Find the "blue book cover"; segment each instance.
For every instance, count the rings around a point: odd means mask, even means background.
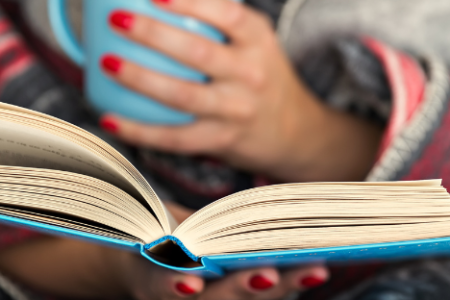
[[[218,277],[235,270],[264,266],[287,268],[316,262],[346,264],[362,261],[395,260],[450,254],[450,196],[439,180],[413,182],[367,183],[326,183],[292,184],[264,187],[241,192],[217,201],[201,210],[178,226],[151,187],[137,169],[112,147],[93,135],[73,125],[43,114],[0,103],[0,222],[62,236],[89,241],[134,252],[161,266],[210,278]]]
[[[396,261],[417,258],[446,255],[450,255],[450,237],[421,240],[350,246],[284,251],[261,252],[197,257],[186,248],[182,248],[188,256],[197,262],[198,266],[190,267],[179,267],[164,263],[153,256],[147,251],[150,246],[86,233],[31,221],[0,215],[0,221],[5,224],[24,227],[46,233],[92,242],[133,252],[140,254],[155,264],[177,271],[193,274],[207,278],[217,278],[233,271],[258,267],[266,267],[291,268],[299,265],[316,263],[325,264],[350,264],[362,262]],[[168,236],[155,243],[159,243],[172,238]],[[175,243],[182,244],[177,239],[172,237]]]

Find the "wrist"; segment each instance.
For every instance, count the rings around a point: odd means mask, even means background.
[[[34,289],[59,297],[67,297],[84,299],[117,297],[125,294],[122,282],[119,277],[120,271],[118,267],[120,255],[118,250],[113,250],[96,245],[75,240],[51,237],[42,237],[42,238],[22,243],[2,251],[0,259],[0,269],[7,275],[21,283]]]
[[[279,157],[281,159],[272,167],[270,175],[276,179],[284,182],[301,181],[309,181],[312,179],[310,175],[312,170],[316,168],[320,159],[318,151],[326,138],[324,134],[325,129],[329,120],[330,110],[322,103],[302,84],[298,84],[298,91],[295,95],[294,104],[286,113],[287,117],[285,119],[288,123],[284,125],[284,141],[282,150]]]
[[[290,111],[291,125],[291,130],[287,131],[285,147],[281,158],[276,167],[272,169],[271,174],[275,179],[287,182],[336,181],[358,181],[363,180],[374,164],[381,139],[383,131],[380,126],[347,113],[335,110],[327,106],[318,99],[305,87],[300,84],[298,106]]]
[[[134,254],[116,249],[110,248],[102,248],[102,274],[98,274],[104,279],[99,285],[104,292],[103,296],[108,295],[108,298],[117,299],[124,299],[133,295],[132,283],[131,281],[133,277],[133,270],[130,269],[132,265],[132,261],[134,258]]]

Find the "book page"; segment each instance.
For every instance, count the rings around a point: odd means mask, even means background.
[[[99,160],[95,154],[80,146],[57,136],[25,126],[0,120],[0,165],[42,168],[72,172],[94,177],[110,183],[122,189],[131,195],[140,197],[136,190],[118,171],[105,161]]]
[[[76,229],[83,232],[101,232],[134,239],[142,243],[149,243],[164,236],[165,234],[155,217],[141,204],[135,199],[117,187],[98,179],[70,172],[37,168],[26,168],[14,166],[0,166],[0,211],[15,211],[27,216],[26,219],[41,222],[46,218],[44,224],[52,224],[63,227]]]
[[[441,180],[428,180],[430,181],[408,182],[312,183],[278,185],[258,188],[231,195],[204,208],[183,222],[173,234],[196,256],[232,254],[247,252],[292,250],[333,247],[436,238],[450,236],[450,195],[441,184]]]
[[[131,163],[112,147],[97,137],[71,124],[46,115],[2,103],[0,103],[0,147],[1,152],[0,164],[5,165],[44,168],[68,171],[90,176],[106,181],[122,189],[151,210],[156,216],[166,234],[171,234],[177,225],[146,180]]]

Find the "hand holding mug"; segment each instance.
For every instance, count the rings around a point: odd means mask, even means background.
[[[126,38],[139,44],[162,53],[187,66],[209,76],[211,80],[206,83],[187,81],[160,73],[133,62],[116,53],[103,57],[102,64],[104,71],[120,84],[143,95],[155,99],[164,105],[196,116],[195,122],[182,126],[158,126],[140,123],[114,115],[106,115],[102,121],[103,127],[123,140],[132,144],[176,153],[192,155],[203,154],[219,157],[234,165],[254,171],[267,173],[283,179],[299,171],[298,165],[303,164],[315,149],[320,136],[313,135],[305,146],[302,139],[318,128],[322,128],[328,112],[301,84],[279,44],[271,23],[265,16],[241,4],[227,0],[170,0],[157,2],[161,8],[172,13],[192,17],[212,26],[225,34],[230,39],[228,44],[219,43],[141,14],[124,11],[115,11],[110,18],[114,30]]]
[[[187,67],[157,51],[132,42],[113,32],[109,26],[108,19],[111,12],[115,10],[125,9],[130,12],[137,12],[155,18],[160,21],[218,42],[224,42],[224,36],[217,30],[192,18],[173,14],[160,9],[149,0],[83,0],[83,17],[84,37],[82,46],[75,38],[67,15],[67,0],[49,0],[49,14],[54,32],[61,46],[72,60],[85,70],[85,91],[88,99],[93,108],[99,112],[113,112],[125,117],[142,122],[157,124],[183,124],[193,121],[193,116],[179,112],[150,99],[146,96],[125,88],[112,81],[103,74],[97,62],[104,55],[109,52],[119,53],[128,59],[148,68],[174,77],[196,82],[202,82],[207,79],[205,75]]]

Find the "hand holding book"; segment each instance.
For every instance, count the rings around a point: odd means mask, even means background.
[[[142,178],[123,158],[110,147],[93,136],[71,125],[50,117],[0,103],[0,164],[4,164],[0,169],[0,219],[9,223],[16,223],[41,230],[82,238],[127,248],[133,251],[133,246],[126,234],[95,222],[84,220],[82,216],[89,217],[114,226],[114,218],[127,231],[146,232],[145,228],[117,219],[117,213],[138,209],[143,205],[155,208],[152,212],[167,220],[170,231],[170,214],[154,203],[149,204],[145,201],[154,197],[151,192],[145,196],[135,192],[146,189]],[[265,298],[280,295],[314,286],[326,280],[328,275],[323,267],[300,267],[280,273],[273,267],[256,268],[234,273],[210,284],[195,275],[183,274],[153,264],[131,251],[124,251],[69,239],[57,238],[48,238],[3,250],[0,259],[0,269],[40,289],[57,295],[95,298],[109,295],[113,298],[119,295],[132,295],[137,299],[145,299],[146,295],[163,298],[180,299],[195,294],[201,299],[247,299],[251,297]],[[137,200],[106,182],[114,183],[134,195]],[[145,223],[154,219],[153,215],[141,210]],[[149,226],[157,233],[162,229],[150,221]],[[92,175],[105,180],[101,181],[81,174]],[[119,168],[125,168],[128,172],[121,172]],[[132,220],[134,215],[125,213]],[[102,198],[107,201],[99,205]],[[66,173],[73,170],[79,173]],[[123,180],[128,177],[131,181]]]
[[[132,297],[136,299],[184,299],[188,296],[201,300],[214,299],[220,300],[225,299],[247,300],[252,297],[260,299],[276,299],[284,297],[273,297],[280,295],[284,296],[293,291],[300,291],[314,287],[327,279],[327,271],[321,267],[311,267],[299,268],[279,273],[275,268],[263,268],[241,271],[213,282],[206,282],[198,276],[178,273],[151,263],[139,256],[129,252],[70,239],[54,238],[43,238],[34,242],[16,246],[2,251],[0,258],[0,270],[34,287],[53,295],[75,298],[122,299]]]

